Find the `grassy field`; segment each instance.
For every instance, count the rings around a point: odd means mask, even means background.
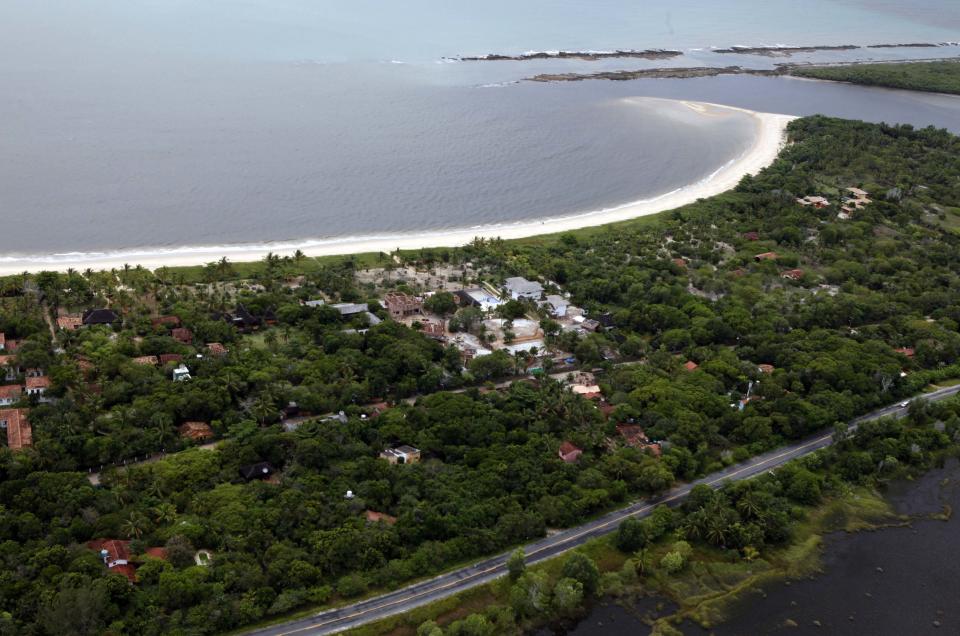
[[[960,94],[960,61],[871,64],[862,64],[824,67],[799,67],[791,70],[791,75],[808,78],[845,82],[918,91]]]

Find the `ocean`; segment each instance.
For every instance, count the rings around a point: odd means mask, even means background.
[[[552,1],[462,3],[293,0],[3,0],[0,19],[0,259],[64,253],[81,262],[90,253],[331,238],[470,228],[596,210],[657,196],[705,178],[749,148],[754,128],[748,115],[705,121],[686,115],[680,105],[626,102],[623,97],[650,96],[701,100],[787,114],[825,113],[881,121],[939,125],[960,131],[960,99],[783,79],[749,77],[542,84],[520,81],[540,72],[587,72],[604,69],[741,64],[767,68],[783,59],[714,53],[715,47],[957,42],[960,38],[960,4],[953,1],[754,0]],[[654,49],[678,49],[684,55],[668,60],[609,59],[464,62],[457,57],[551,50]],[[960,46],[822,51],[795,55],[793,61],[916,58],[960,54]]]

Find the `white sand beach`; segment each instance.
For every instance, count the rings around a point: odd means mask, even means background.
[[[701,181],[655,197],[608,209],[530,221],[469,228],[374,236],[280,242],[254,245],[191,246],[165,249],[135,249],[104,253],[78,253],[30,256],[0,256],[0,276],[28,271],[104,269],[119,268],[125,264],[138,265],[151,269],[166,266],[181,266],[208,263],[226,257],[233,262],[261,260],[268,252],[289,256],[299,249],[308,256],[318,256],[439,247],[451,247],[465,245],[478,237],[512,239],[565,231],[632,219],[677,208],[731,189],[747,174],[755,174],[773,162],[786,141],[786,125],[796,117],[780,114],[762,113],[726,106],[701,102],[680,102],[700,116],[716,117],[735,112],[746,113],[754,119],[756,126],[754,142],[744,153]],[[647,100],[655,98],[629,98]]]

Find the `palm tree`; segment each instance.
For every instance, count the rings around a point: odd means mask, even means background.
[[[157,523],[174,523],[177,518],[177,508],[173,504],[165,502],[157,505],[152,510],[153,516]]]
[[[145,532],[148,525],[148,521],[144,515],[138,512],[133,512],[121,526],[121,531],[129,538],[140,539]]]

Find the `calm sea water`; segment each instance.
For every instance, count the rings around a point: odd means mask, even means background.
[[[766,67],[778,60],[740,56],[734,61],[712,52],[710,46],[960,41],[960,4],[954,1],[704,0],[489,1],[480,3],[284,0],[4,0],[0,5],[0,157],[0,256],[322,238],[485,225],[603,208],[658,195],[703,178],[747,149],[753,127],[745,116],[705,124],[668,105],[628,106],[621,98],[639,95],[693,98],[778,112],[823,113],[960,128],[960,100],[819,84],[740,77],[711,80],[537,85],[515,81],[542,71],[740,63]],[[653,48],[680,48],[686,56],[671,61],[609,60],[603,62],[447,63],[444,56],[552,49]],[[958,46],[935,49],[870,50],[799,57],[831,60],[958,53]]]

